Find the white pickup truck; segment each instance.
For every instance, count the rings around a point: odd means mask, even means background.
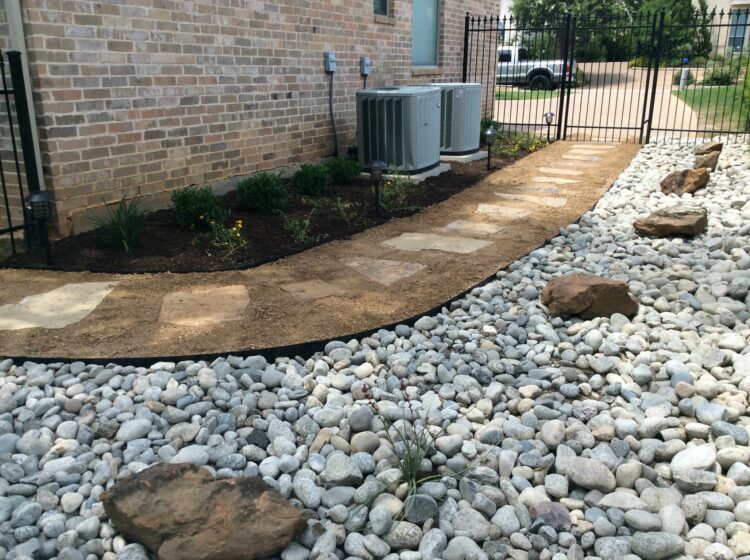
[[[575,60],[570,69],[570,64],[562,60],[530,60],[526,48],[519,46],[498,46],[497,51],[498,60],[497,67],[496,80],[498,85],[520,85],[527,86],[533,90],[552,90],[559,85],[563,77],[563,69],[567,67],[567,73],[575,83],[576,75],[576,65]]]

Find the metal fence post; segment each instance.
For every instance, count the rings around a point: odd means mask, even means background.
[[[575,57],[576,28],[577,26],[577,17],[573,16],[571,19],[571,23],[569,55],[569,62],[572,68]],[[563,140],[567,139],[567,132],[569,115],[570,105],[570,93],[572,83],[569,79],[568,88],[568,101],[565,105],[563,130],[562,135]]]
[[[659,18],[659,25],[657,34],[656,51],[654,59],[654,70],[652,88],[647,126],[645,142],[647,145],[650,141],[650,137],[653,125],[653,119],[655,106],[656,94],[659,71],[661,56],[661,52],[663,44],[663,38],[665,22],[665,11],[661,10]]]
[[[558,118],[556,134],[556,140],[560,140],[562,136],[565,104],[566,100],[566,91],[568,75],[568,63],[570,44],[571,22],[571,14],[567,13],[565,20],[564,38],[562,58],[563,62],[563,71],[560,84],[560,97],[558,111]],[[572,72],[572,64],[570,70]]]
[[[18,125],[27,183],[29,192],[37,192],[41,190],[33,139],[32,126],[29,115],[29,103],[27,97],[20,51],[7,51]]]
[[[463,65],[462,80],[463,84],[467,82],[468,70],[468,57],[469,37],[469,33],[470,17],[468,11],[465,16],[464,35]]]

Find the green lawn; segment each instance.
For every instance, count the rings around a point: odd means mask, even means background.
[[[674,90],[672,93],[687,103],[698,115],[700,125],[709,127],[715,130],[741,130],[747,126],[749,110],[748,104],[742,102],[743,85],[734,85],[730,86],[723,86],[703,87],[699,86],[683,91]]]
[[[559,88],[554,90],[539,90],[517,89],[505,89],[497,90],[495,96],[497,100],[530,100],[554,98],[559,97]]]

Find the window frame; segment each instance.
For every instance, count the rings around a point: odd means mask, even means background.
[[[435,38],[434,49],[434,63],[424,64],[416,64],[414,58],[414,8],[415,10],[414,0],[412,0],[412,15],[411,30],[412,34],[411,41],[411,65],[412,69],[418,71],[422,70],[439,69],[440,65],[440,54],[442,26],[442,16],[443,0],[433,0],[436,4],[435,14],[436,12],[434,34]]]
[[[376,9],[375,0],[373,0],[373,15],[377,18],[392,18],[392,0],[384,0],[386,7],[385,13],[379,13]]]

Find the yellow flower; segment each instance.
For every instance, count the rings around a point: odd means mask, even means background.
[[[236,233],[236,237],[240,238],[239,237],[242,235],[240,233]]]

